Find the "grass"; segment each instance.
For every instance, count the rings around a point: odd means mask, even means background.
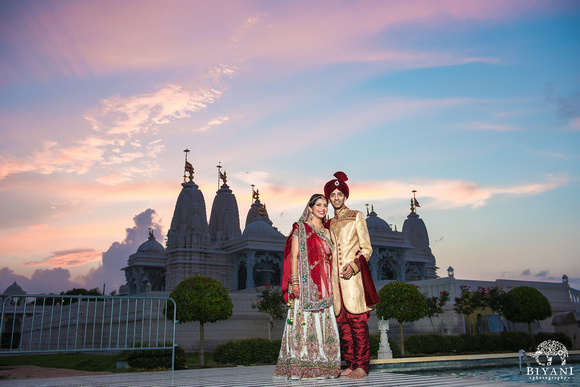
[[[84,371],[99,372],[131,372],[131,369],[117,369],[115,364],[119,361],[126,361],[125,354],[121,353],[112,355],[101,355],[82,353],[64,353],[58,354],[35,355],[31,354],[23,355],[12,355],[0,356],[0,366],[8,366],[31,365],[49,368],[60,368]],[[195,353],[187,353],[186,367],[191,368],[200,367],[199,362],[199,354]],[[212,353],[205,353],[205,366],[215,366],[216,364],[213,360]]]
[[[22,355],[18,355],[0,356],[0,365],[5,366],[32,365],[40,367],[53,368],[60,368],[85,371],[98,372],[116,372],[123,371],[116,368],[116,362],[125,360],[124,354],[112,355],[98,355],[82,353],[64,353],[60,354],[34,355],[32,354]]]

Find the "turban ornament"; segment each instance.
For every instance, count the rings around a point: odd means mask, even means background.
[[[334,174],[336,179],[331,180],[325,184],[324,188],[324,192],[325,196],[329,197],[332,192],[337,189],[342,192],[347,199],[349,196],[349,188],[346,182],[348,179],[347,175],[343,172],[339,171]]]

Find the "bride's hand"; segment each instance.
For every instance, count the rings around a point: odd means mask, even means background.
[[[294,293],[295,297],[298,298],[299,298],[300,294],[300,290],[299,285],[292,285],[292,293]]]

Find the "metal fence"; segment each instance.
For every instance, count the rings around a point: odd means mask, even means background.
[[[152,349],[172,349],[172,371],[175,365],[176,305],[173,299],[166,297],[139,297],[66,295],[27,295],[12,295],[3,297],[0,329],[1,345],[0,354],[37,353],[92,351],[106,351]],[[172,315],[172,319],[166,319],[166,310]]]

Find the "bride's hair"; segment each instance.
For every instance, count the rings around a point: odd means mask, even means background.
[[[328,199],[322,194],[315,194],[313,195],[312,195],[308,203],[308,207],[313,207],[317,200],[321,198],[323,198],[328,204]]]

